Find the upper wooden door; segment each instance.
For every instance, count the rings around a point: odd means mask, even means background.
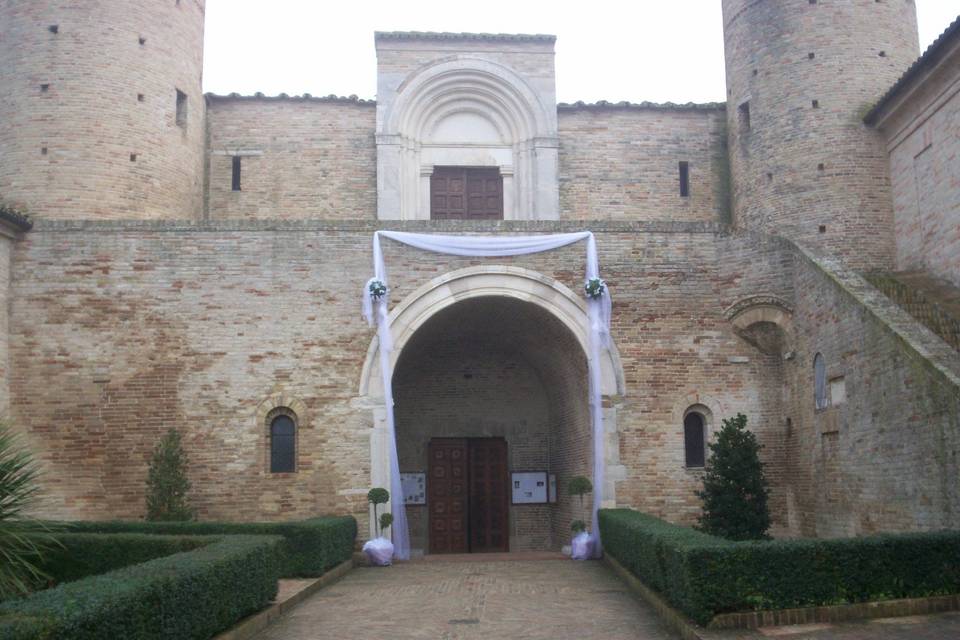
[[[468,466],[467,439],[432,439],[428,447],[429,462],[428,471],[429,549],[431,553],[464,553],[469,550],[467,532]]]
[[[498,168],[435,167],[431,179],[431,219],[437,220],[448,219],[503,219],[503,181]]]
[[[469,515],[470,547],[471,552],[509,551],[508,511],[509,507],[507,457],[507,445],[503,439],[488,438],[469,440],[470,478]]]

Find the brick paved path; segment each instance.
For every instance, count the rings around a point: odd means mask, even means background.
[[[315,594],[267,630],[258,640],[478,639],[521,639],[672,640],[676,637],[665,628],[651,609],[635,599],[624,584],[599,562],[575,562],[568,560],[514,560],[485,562],[410,562],[387,568],[357,568],[339,582]]]
[[[473,556],[468,560],[448,561],[436,558],[384,568],[357,568],[338,582],[308,598],[264,632],[256,640],[403,640],[407,639],[456,640],[540,639],[547,640],[677,640],[679,636],[670,632],[648,606],[634,598],[628,587],[601,563],[564,560],[503,560],[492,554],[490,562]],[[703,637],[719,640],[960,640],[960,612],[940,615],[882,619],[851,624],[786,626],[751,631],[705,632]]]

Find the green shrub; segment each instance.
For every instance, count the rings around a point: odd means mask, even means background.
[[[700,519],[701,528],[704,532],[733,540],[764,540],[771,523],[768,507],[769,488],[764,472],[764,466],[759,457],[761,446],[753,433],[746,429],[747,417],[738,413],[736,417],[723,420],[723,425],[714,442],[708,444],[711,451],[703,481],[703,490],[696,493],[703,501],[703,513]]]
[[[60,583],[72,581],[178,553],[195,549],[210,543],[212,538],[205,536],[165,536],[121,533],[117,534],[64,533],[57,535],[62,546],[47,553],[40,567],[53,581]]]
[[[193,512],[188,503],[187,496],[191,486],[186,474],[187,459],[182,447],[181,436],[176,430],[171,428],[154,449],[149,465],[146,496],[147,520],[154,521],[184,521],[193,519]]]
[[[170,535],[278,535],[284,537],[282,569],[282,577],[315,577],[351,558],[357,531],[357,521],[351,516],[331,516],[298,521],[275,523],[178,522],[144,522],[140,521],[84,522],[71,523],[71,530],[96,533],[146,533]]]
[[[960,593],[960,532],[939,532],[881,535],[848,539],[810,540],[729,541],[630,510],[600,510],[600,525],[605,551],[674,606],[702,625],[707,623],[717,614],[741,611],[788,608]]]
[[[168,640],[206,640],[244,617],[265,607],[276,595],[282,539],[276,536],[225,536],[203,547],[64,584],[21,599],[0,603],[0,636],[34,640]]]

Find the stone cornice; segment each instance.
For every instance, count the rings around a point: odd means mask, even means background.
[[[533,220],[495,221],[437,221],[421,220],[401,221],[304,219],[300,220],[212,220],[208,221],[182,220],[41,220],[34,223],[34,233],[142,233],[185,232],[208,233],[233,232],[313,232],[371,233],[383,229],[436,233],[549,233],[590,230],[596,233],[684,233],[729,234],[729,225],[718,222],[645,221]]]

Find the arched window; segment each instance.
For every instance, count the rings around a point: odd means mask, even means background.
[[[275,473],[287,473],[296,471],[296,423],[291,415],[281,414],[273,418],[270,423],[270,472]]]
[[[705,421],[704,417],[701,413],[694,411],[689,411],[684,418],[684,429],[685,461],[686,467],[705,467]]]
[[[814,358],[815,405],[816,409],[824,409],[828,407],[826,371],[825,362],[821,353],[817,353]]]

